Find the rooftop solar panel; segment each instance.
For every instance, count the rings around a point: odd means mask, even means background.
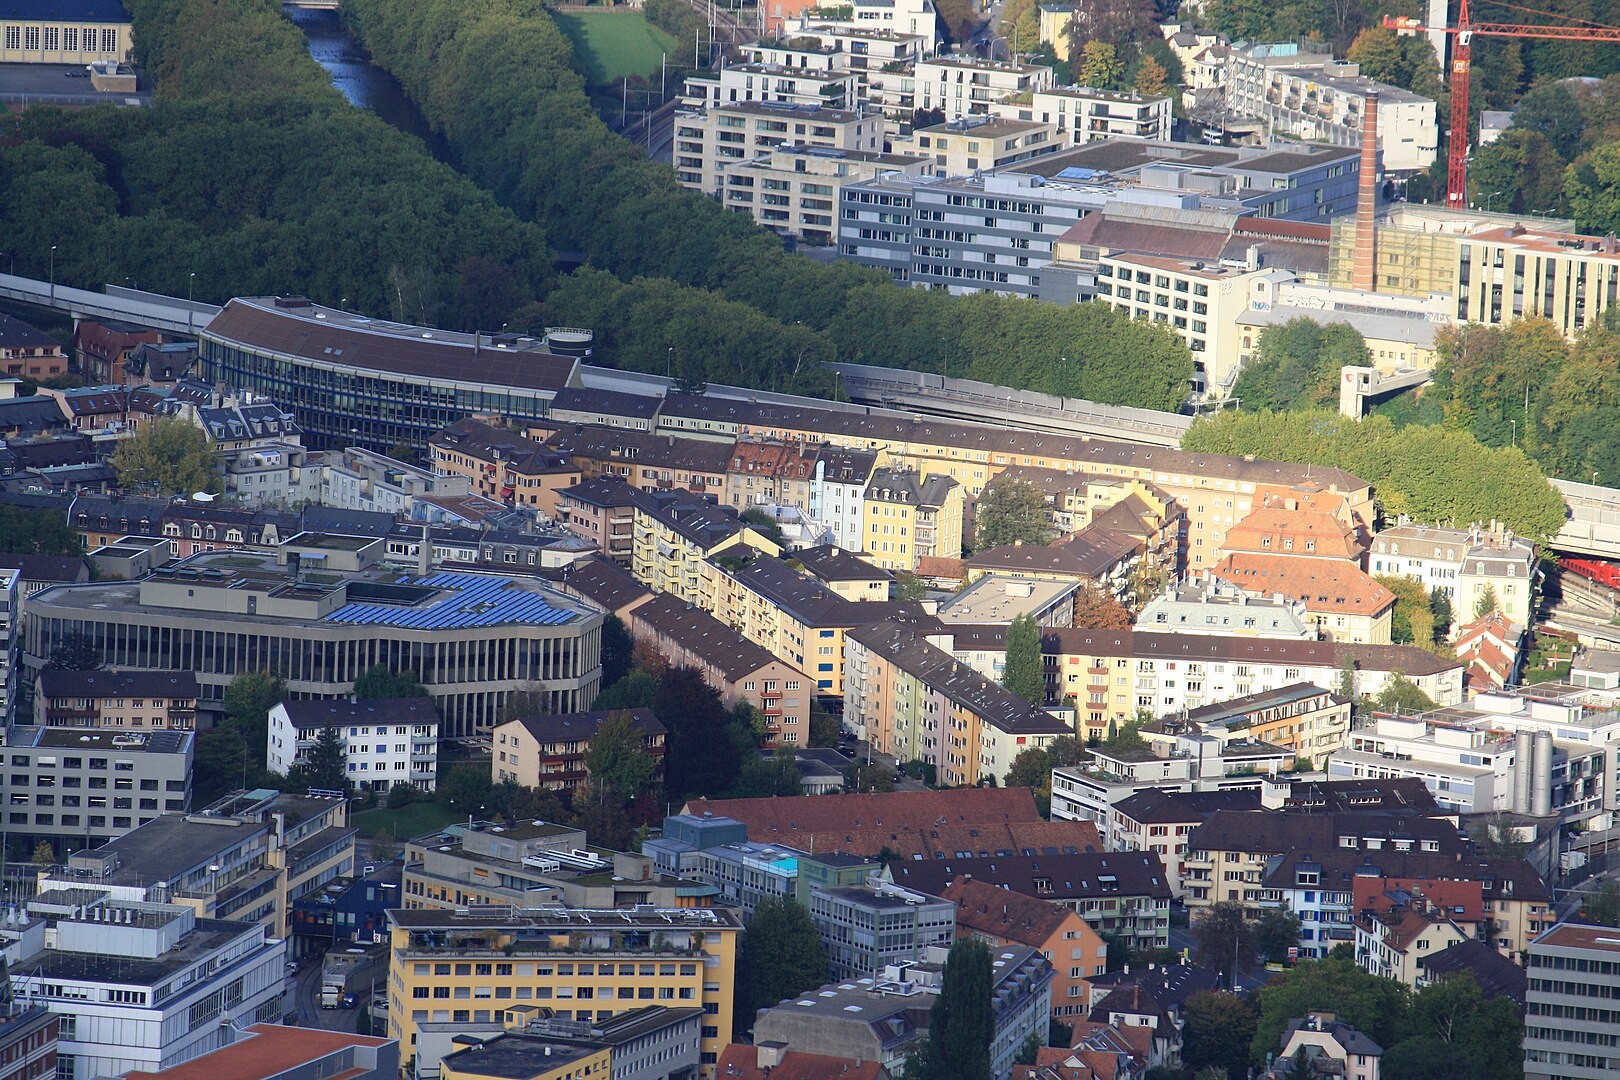
[[[442,572],[424,577],[402,576],[397,583],[443,590],[451,594],[424,607],[347,603],[326,617],[329,622],[359,625],[384,625],[427,630],[456,629],[517,623],[556,625],[570,621],[576,613],[551,606],[542,594],[519,588],[512,578],[453,572]]]

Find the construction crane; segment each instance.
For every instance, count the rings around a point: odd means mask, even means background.
[[[1454,26],[1429,26],[1421,18],[1385,16],[1383,26],[1405,36],[1433,31],[1454,36],[1448,83],[1451,93],[1451,112],[1448,136],[1448,171],[1446,205],[1453,209],[1465,209],[1467,201],[1467,174],[1471,56],[1471,38],[1476,35],[1558,40],[1570,40],[1620,43],[1620,28],[1597,25],[1581,26],[1552,26],[1487,22],[1475,23],[1470,19],[1469,0],[1457,0],[1457,14]],[[1568,17],[1499,2],[1504,7],[1560,18]]]

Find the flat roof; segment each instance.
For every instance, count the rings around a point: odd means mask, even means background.
[[[111,729],[91,729],[60,727],[35,728],[32,742],[28,741],[26,725],[12,729],[11,749],[71,749],[102,752],[110,754],[184,754],[191,746],[193,732],[177,730],[160,730],[145,732],[128,732]]]
[[[392,925],[404,929],[502,928],[553,929],[562,932],[593,927],[612,928],[625,925],[664,929],[701,929],[705,927],[737,928],[741,925],[737,914],[726,908],[622,909],[605,910],[570,908],[560,906],[518,909],[509,905],[486,905],[462,914],[448,910],[391,908],[387,913]],[[506,912],[494,912],[486,909],[506,906]]]
[[[32,977],[70,981],[94,981],[129,986],[154,986],[168,977],[197,963],[209,954],[246,935],[263,935],[263,929],[257,924],[215,919],[196,919],[193,930],[182,938],[178,946],[157,958],[148,958],[46,949],[26,958],[26,964],[18,967]],[[273,939],[265,939],[262,948],[271,949]]]
[[[246,1028],[246,1036],[216,1050],[157,1072],[135,1070],[123,1074],[124,1080],[264,1080],[351,1047],[379,1047],[387,1045],[391,1040],[337,1031],[264,1023]]]
[[[515,1033],[506,1033],[450,1054],[441,1059],[441,1065],[455,1071],[474,1075],[496,1077],[506,1080],[525,1080],[603,1052],[605,1047],[572,1044],[540,1036]]]
[[[257,833],[268,832],[267,824],[226,818],[199,821],[178,813],[166,813],[87,854],[93,855],[116,854],[118,867],[109,874],[93,879],[99,885],[149,886],[158,881],[175,881],[194,868],[208,863],[217,853],[243,843]],[[54,880],[71,885],[76,876],[70,871]],[[88,880],[93,876],[87,873],[80,876]]]
[[[1532,950],[1538,947],[1550,947],[1595,950],[1620,954],[1620,929],[1567,922],[1558,924],[1535,939],[1530,946]]]

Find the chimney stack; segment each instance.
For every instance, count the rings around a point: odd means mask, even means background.
[[[1376,222],[1378,147],[1378,95],[1375,90],[1367,95],[1364,108],[1360,160],[1360,168],[1355,226],[1355,244],[1352,260],[1352,285],[1357,291],[1376,292]]]

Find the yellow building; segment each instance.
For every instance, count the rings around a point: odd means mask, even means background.
[[[1063,146],[1054,124],[1005,116],[983,117],[974,116],[895,135],[890,139],[894,153],[921,157],[932,163],[934,176],[960,176],[993,169],[1056,151]]]
[[[65,4],[26,3],[10,6],[0,24],[3,28],[0,51],[0,63],[26,63],[86,65],[98,61],[128,61],[132,52],[132,20],[118,0],[73,0]]]
[[[949,477],[934,472],[924,476],[914,469],[883,468],[875,470],[863,498],[864,550],[882,569],[913,571],[920,557],[961,557],[965,497],[961,485]]]
[[[1068,30],[1074,19],[1075,5],[1067,0],[1050,0],[1037,5],[1039,38],[1041,43],[1051,45],[1054,54],[1059,61],[1068,61],[1071,51],[1071,42]]]
[[[689,603],[701,603],[704,560],[727,547],[742,544],[775,556],[782,551],[774,542],[741,521],[734,510],[715,505],[687,491],[654,492],[636,505],[633,525],[631,570],[637,579],[656,592],[669,593]]]
[[[703,1072],[708,1077],[731,1033],[738,919],[728,908],[586,910],[574,908],[521,909],[508,905],[490,905],[458,911],[390,909],[389,1037],[399,1040],[406,1058],[414,1056],[419,1022],[505,1023],[507,1010],[532,1005],[551,1008],[559,1019],[595,1022],[650,1004],[704,1009],[700,1046]]]

